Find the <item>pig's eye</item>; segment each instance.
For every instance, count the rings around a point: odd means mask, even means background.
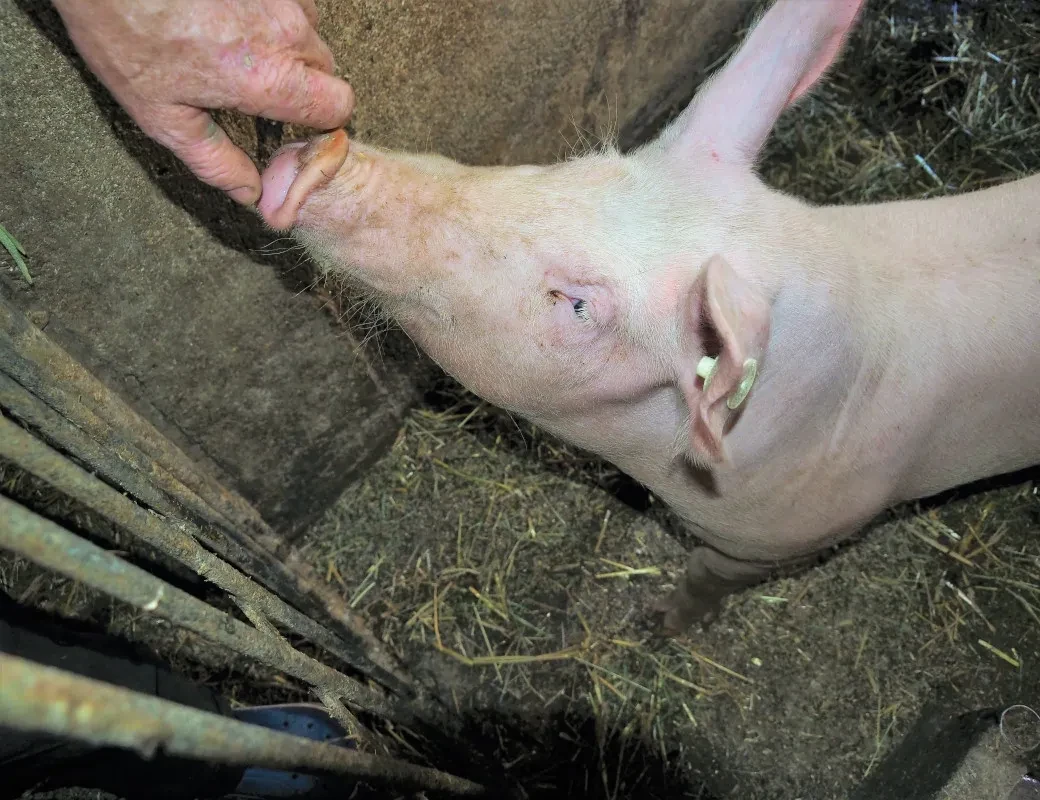
[[[591,312],[589,303],[586,300],[578,298],[573,298],[557,290],[554,290],[549,293],[554,302],[566,302],[571,305],[577,318],[583,322],[587,322],[591,321]]]

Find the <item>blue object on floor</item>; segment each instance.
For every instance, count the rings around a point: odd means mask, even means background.
[[[355,743],[346,737],[346,733],[321,705],[313,704],[287,704],[237,709],[232,712],[234,717],[241,721],[336,746],[355,749]],[[353,786],[345,778],[333,788],[328,780],[301,773],[253,767],[247,769],[233,795],[263,798],[294,798],[345,797]]]
[[[1040,800],[1040,780],[1029,775],[1025,775],[1012,789],[1010,794],[1006,800]]]

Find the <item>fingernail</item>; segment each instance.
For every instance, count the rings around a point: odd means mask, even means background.
[[[234,200],[242,205],[251,206],[257,203],[261,194],[261,190],[255,186],[241,186],[228,191],[228,195]]]

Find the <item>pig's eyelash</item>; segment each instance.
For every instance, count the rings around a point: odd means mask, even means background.
[[[577,318],[583,322],[591,322],[592,319],[589,302],[581,298],[573,299],[564,293],[557,290],[551,290],[549,294],[555,301],[563,301],[569,303],[572,307]]]

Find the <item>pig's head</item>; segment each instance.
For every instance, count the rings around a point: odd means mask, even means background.
[[[495,404],[540,421],[582,445],[603,452],[596,439],[606,417],[629,424],[666,396],[690,421],[680,436],[682,449],[698,463],[723,459],[722,432],[733,411],[726,404],[746,375],[748,361],[764,357],[771,327],[771,284],[754,266],[771,249],[757,222],[769,213],[771,193],[754,177],[754,160],[781,111],[809,88],[833,60],[863,0],[781,0],[762,19],[733,58],[657,140],[627,155],[605,150],[551,166],[475,168],[434,156],[406,155],[349,142],[342,130],[280,151],[266,170],[260,211],[273,229],[292,230],[320,265],[363,286],[441,366],[471,390]],[[716,369],[706,390],[696,367],[704,355],[716,356]]]

